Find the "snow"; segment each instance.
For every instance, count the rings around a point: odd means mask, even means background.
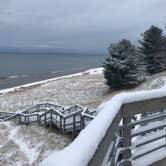
[[[159,140],[158,140],[145,145],[140,147],[141,148],[137,148],[137,149],[134,153],[133,155],[132,153],[132,158],[135,159],[143,156],[149,152],[150,152],[159,147],[161,147],[165,146],[166,142],[164,138]]]
[[[103,100],[103,94],[107,91],[107,87],[104,83],[103,75],[96,72],[96,74],[89,73],[88,71],[82,73],[68,76],[65,78],[55,78],[55,80],[42,83],[39,86],[29,87],[28,86],[34,85],[34,83],[27,86],[29,88],[21,88],[26,85],[21,86],[17,89],[13,88],[14,93],[7,93],[0,95],[0,110],[7,112],[9,111],[14,112],[19,112],[26,109],[39,103],[52,102],[60,105],[69,106],[76,104],[96,108]],[[39,126],[36,124],[25,126],[21,125],[15,134],[13,139],[11,140],[8,138],[13,129],[18,125],[11,122],[11,127],[10,125],[7,129],[5,123],[0,123],[0,141],[1,139],[0,158],[1,164],[5,166],[12,165],[20,166],[21,165],[36,165],[51,153],[55,151],[58,151],[67,146],[71,141],[70,137],[63,135],[55,130],[50,130],[43,126]],[[33,159],[30,159],[28,151],[32,151],[34,155],[32,146],[37,148],[37,152],[39,153],[36,160],[32,162]],[[41,145],[39,149],[37,145]],[[19,142],[16,140],[19,139]]]
[[[66,137],[67,138],[64,138],[55,131],[52,132],[52,133],[48,131],[48,128],[38,127],[34,125],[30,126],[19,125],[19,126],[14,123],[10,121],[6,122],[0,123],[0,138],[2,142],[1,141],[0,150],[0,165],[6,166],[10,166],[15,165],[15,166],[30,165],[37,165],[41,161],[53,151],[61,149],[66,145],[64,144],[69,144],[70,140]]]
[[[146,142],[150,141],[151,140],[155,140],[156,138],[156,141],[159,137],[160,139],[166,136],[166,130],[164,129],[162,130],[161,130],[151,133],[145,135],[147,136],[140,136],[138,140],[136,140],[138,141],[132,144],[133,148],[134,150],[135,148],[135,147]]]
[[[157,151],[151,153],[147,155],[145,155],[140,158],[133,161],[132,164],[134,166],[141,166],[145,165],[146,162],[146,165],[150,165],[154,162],[161,160],[164,158],[165,158],[165,152],[166,154],[165,148],[166,147],[162,148],[158,150],[155,150]]]
[[[166,87],[163,87],[163,88],[155,90],[143,91],[128,93],[122,93],[115,96],[109,101],[100,105],[98,109],[99,114],[97,116],[85,129],[81,131],[80,135],[67,147],[60,151],[56,152],[55,152],[50,155],[45,159],[43,161],[40,166],[48,166],[46,165],[52,166],[56,165],[65,166],[69,165],[76,166],[86,166],[94,154],[98,146],[112,122],[114,118],[120,109],[122,105],[122,104],[145,100],[154,98],[158,98],[166,96]]]
[[[148,144],[146,144],[138,148],[136,148],[136,150],[134,154],[133,153],[133,158],[144,153],[146,154],[142,156],[134,160],[133,159],[132,165],[136,166],[145,165],[151,165],[151,164],[164,158],[165,158],[165,151],[166,153],[165,146],[166,142],[165,138],[161,138],[161,139],[154,141]],[[160,146],[161,147],[160,149],[150,153],[147,154],[145,153],[159,147]]]
[[[22,152],[28,159],[30,164],[34,161],[35,161],[35,160],[38,156],[39,155],[37,149],[39,146],[40,145],[36,145],[35,147],[31,145],[26,142],[25,141],[22,137],[18,137],[18,135],[17,134],[20,127],[17,127],[13,128],[10,132],[9,137],[8,135],[8,139],[12,140],[15,144],[17,144]],[[10,128],[11,128],[11,125],[8,123],[5,124]]]
[[[166,121],[157,121],[149,123],[148,124],[148,125],[143,126],[139,127],[139,129],[133,131],[132,134],[133,135],[139,135],[139,133],[153,129],[156,127],[159,127],[157,128],[161,127],[166,126]]]
[[[88,73],[93,75],[94,74],[102,74],[103,72],[103,68],[97,68],[95,69],[91,69],[87,71]]]
[[[132,143],[134,143],[138,141],[138,136],[136,136],[132,138]],[[141,120],[141,114],[137,114],[136,116],[135,114],[137,121]],[[138,130],[140,127],[140,125],[136,125],[134,128],[134,131]]]

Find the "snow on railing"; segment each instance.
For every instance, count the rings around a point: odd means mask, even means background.
[[[138,128],[133,124],[132,116],[138,114],[149,113],[152,111],[156,111],[151,113],[155,115],[151,120],[147,119],[141,122],[134,122],[145,127],[146,127],[149,122],[153,123],[153,119],[154,120],[160,121],[163,108],[166,108],[166,88],[156,90],[135,92],[131,93],[122,93],[115,96],[109,101],[101,105],[98,109],[99,113],[78,136],[69,146],[60,151],[50,154],[47,158],[42,161],[41,166],[52,166],[56,165],[65,166],[69,165],[76,166],[84,166],[91,165],[89,166],[111,165],[124,165],[122,164],[130,165],[139,158],[141,154],[134,154],[137,156],[132,157],[132,151],[134,152],[131,143],[132,139],[132,134]],[[146,133],[151,134],[157,131],[166,127],[165,122],[164,125],[157,123],[158,127],[144,130],[139,131],[139,136],[143,137]],[[142,152],[143,155],[148,154],[163,146],[162,146],[147,150],[147,153]],[[159,137],[143,142],[147,144],[154,141],[162,136],[160,134]],[[157,112],[159,112],[159,117],[155,117]],[[123,126],[119,127],[120,123]],[[141,143],[138,145],[136,146],[141,146]],[[138,129],[142,129],[139,126]],[[137,138],[135,134],[136,140]]]
[[[0,117],[1,121],[5,121],[13,119],[14,120],[18,123],[26,124],[27,125],[31,123],[37,122],[39,124],[50,125],[51,129],[53,125],[57,127],[62,133],[65,133],[72,132],[73,138],[74,138],[77,132],[78,135],[78,133],[82,128],[82,117],[81,113],[85,110],[84,109],[82,106],[78,105],[76,105],[66,108],[62,106],[53,104],[54,103],[41,103],[34,106],[32,106],[22,111],[15,113],[4,112],[0,112]]]

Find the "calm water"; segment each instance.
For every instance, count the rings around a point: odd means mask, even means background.
[[[23,84],[41,80],[50,78],[67,74],[71,74],[77,72],[85,70],[86,68],[99,67],[100,67],[104,59],[104,55],[98,56],[100,55],[50,55],[28,54],[22,55],[24,54],[0,54],[0,89],[8,88],[13,86],[17,86]]]

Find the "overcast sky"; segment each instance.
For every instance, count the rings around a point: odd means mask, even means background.
[[[15,47],[42,47],[46,48],[48,47],[77,50],[82,51],[97,51],[101,52],[107,49],[108,46],[111,42],[120,40],[122,38],[128,38],[135,42],[137,41],[140,36],[139,34],[152,24],[157,25],[163,28],[166,21],[166,0],[0,0],[0,47],[4,46]]]

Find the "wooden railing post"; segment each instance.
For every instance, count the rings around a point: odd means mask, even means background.
[[[63,121],[63,134],[65,134],[66,130],[66,118],[64,116]]]
[[[46,118],[46,112],[44,115],[44,123],[46,126],[46,120],[47,116]]]
[[[39,112],[40,110],[40,105],[38,103],[36,106],[36,111]]]
[[[80,122],[80,128],[81,130],[84,129],[85,125],[85,116],[81,114],[80,117],[81,115],[80,119],[81,117]]]
[[[24,124],[26,124],[26,116],[24,114]]]
[[[63,132],[62,127],[62,116],[60,115],[59,114],[60,118],[60,128],[61,132]]]
[[[20,125],[21,121],[21,116],[22,115],[18,114],[19,119],[18,122]]]
[[[73,128],[72,135],[72,139],[74,139],[76,130],[76,114],[73,114]]]
[[[28,125],[30,121],[30,119],[29,121],[30,116],[27,116],[27,120],[26,124]]]
[[[37,116],[37,122],[40,126],[41,122],[40,124],[40,117],[38,113]]]
[[[123,137],[123,149],[124,147],[123,155],[124,163],[123,161],[123,166],[129,166],[133,165],[131,163],[131,155],[132,157],[131,150],[131,130],[129,126],[128,125],[131,121],[131,117],[129,116],[125,117],[123,117],[123,129],[122,133]]]
[[[50,110],[50,128],[52,128],[52,110]]]

